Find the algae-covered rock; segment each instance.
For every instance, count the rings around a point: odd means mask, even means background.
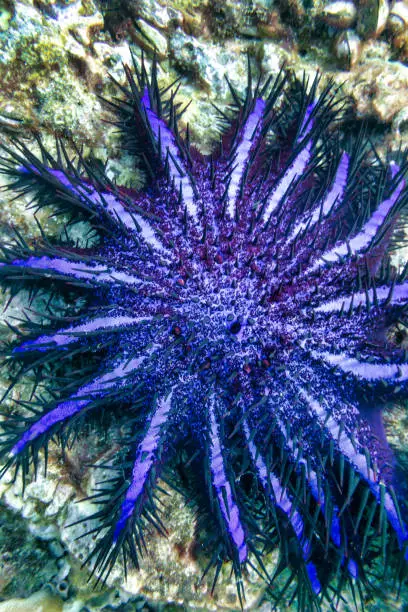
[[[142,35],[152,46],[156,51],[158,55],[161,59],[165,59],[167,55],[168,42],[166,37],[162,34],[155,28],[150,25],[145,21],[141,19],[136,20],[136,24]]]
[[[26,598],[13,598],[0,604],[0,612],[63,612],[63,602],[51,594],[46,590],[41,590]]]
[[[58,573],[56,558],[51,554],[47,543],[32,533],[29,528],[29,523],[19,513],[12,511],[5,506],[3,501],[0,505],[0,600],[30,596],[34,592],[40,589],[47,583],[51,583]],[[15,609],[9,606],[9,610]]]
[[[176,8],[177,4],[172,5],[171,3],[160,0],[137,0],[134,2],[129,3],[134,12],[134,15],[143,19],[154,27],[161,29],[167,29],[173,20],[180,21],[180,12],[179,15]]]
[[[0,31],[7,31],[10,21],[12,17],[12,7],[11,3],[7,0],[0,0]]]
[[[79,14],[79,8],[66,7],[59,9],[59,18],[51,19],[42,14],[34,5],[17,3],[15,7],[14,15],[6,32],[0,32],[0,80],[2,84],[0,99],[0,113],[5,110],[29,123],[47,125],[49,129],[74,133],[81,130],[82,135],[91,138],[91,132],[94,128],[92,118],[98,115],[101,109],[98,101],[86,85],[92,82],[91,74],[94,73],[94,82],[100,81],[102,68],[89,60],[82,44],[89,44],[91,35],[100,30],[103,23],[101,15],[83,16]],[[85,81],[78,77],[78,71],[87,73]]]

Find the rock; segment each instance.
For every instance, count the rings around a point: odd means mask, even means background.
[[[387,25],[388,30],[390,31],[392,35],[399,35],[403,33],[408,27],[408,6],[407,2],[403,0],[399,0],[393,4],[388,18]]]
[[[360,35],[364,38],[376,38],[382,33],[386,25],[390,9],[388,0],[360,0],[359,4],[357,30]]]
[[[7,31],[8,28],[12,17],[12,12],[7,5],[7,4],[2,2],[1,4],[0,2],[0,31]]]
[[[163,2],[163,0],[137,0],[133,5],[133,11],[136,18],[141,18],[155,28],[164,29],[168,28],[171,20],[175,18],[177,14],[175,10],[168,6],[167,2]]]
[[[163,35],[156,29],[141,19],[138,19],[136,22],[137,28],[142,32],[142,36],[139,40],[139,44],[149,46],[155,50],[160,58],[164,59],[167,55],[168,42],[165,36]]]
[[[357,10],[355,4],[348,0],[336,0],[328,4],[324,7],[320,18],[326,23],[331,26],[342,29],[349,28],[353,25],[356,20],[357,14]]]
[[[394,134],[397,141],[407,137],[408,127],[408,108],[404,108],[397,112],[393,118],[392,123],[392,129]]]
[[[75,494],[73,490],[72,486],[58,482],[58,483],[55,489],[53,497],[50,503],[45,510],[44,515],[47,517],[51,517],[56,515],[60,513],[67,504],[68,500],[72,499]]]
[[[56,19],[59,27],[63,32],[67,30],[71,33],[75,33],[75,38],[79,43],[85,47],[89,46],[104,25],[103,17],[101,13],[95,10],[95,6],[90,2],[90,15],[85,14],[82,3],[75,2],[74,4],[55,8]]]
[[[51,542],[50,540],[48,547],[50,552],[52,556],[58,559],[62,557],[63,556],[65,551],[61,544],[58,540],[52,540]]]
[[[391,123],[397,113],[406,108],[407,100],[406,95],[408,84],[408,67],[395,62],[380,63],[375,61],[366,61],[361,63],[358,71],[350,84],[346,85],[345,89],[350,92],[355,101],[357,113],[362,117],[373,116],[383,123]]]
[[[103,19],[90,0],[87,6],[93,14],[86,14],[80,3],[62,7],[53,7],[53,18],[44,20],[42,13],[34,6],[16,3],[14,15],[7,32],[0,32],[0,79],[2,83],[2,89],[0,93],[0,112],[6,107],[9,115],[22,118],[24,122],[48,127],[59,132],[69,129],[73,135],[78,130],[82,137],[90,139],[97,133],[90,120],[101,114],[101,104],[88,88],[99,88],[106,77],[106,71],[101,63],[97,61],[87,48],[103,27]]]
[[[170,40],[170,47],[171,53],[178,67],[184,72],[197,79],[201,85],[215,96],[225,96],[229,88],[225,80],[226,73],[232,82],[238,82],[238,87],[242,90],[245,85],[244,77],[247,62],[245,54],[237,46],[234,42],[229,42],[222,45],[200,42],[195,38],[177,30]]]
[[[392,41],[393,47],[397,52],[398,56],[401,61],[406,62],[408,58],[408,30],[403,30],[398,34],[394,36]]]
[[[286,50],[278,43],[268,41],[263,43],[263,50],[261,67],[265,72],[265,74],[277,75],[284,62],[290,64],[295,61],[296,55]]]
[[[336,56],[339,61],[339,65],[348,70],[356,65],[361,53],[361,41],[358,35],[352,30],[346,30],[338,35],[335,41],[335,52]]]
[[[58,573],[58,569],[55,558],[50,557],[47,545],[42,541],[33,535],[27,527],[29,523],[18,514],[6,508],[2,505],[0,509],[0,599],[27,597],[42,587],[46,583],[51,582]],[[15,610],[12,606],[7,610]]]
[[[14,612],[62,612],[63,608],[62,601],[55,597],[45,590],[41,590],[26,599],[10,599],[7,601],[0,603],[0,612],[10,612],[11,610]]]

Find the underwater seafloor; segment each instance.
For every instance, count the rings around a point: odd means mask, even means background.
[[[238,3],[231,0],[60,0],[0,0],[0,126],[5,134],[23,132],[26,126],[40,130],[51,147],[55,133],[68,136],[103,160],[109,156],[109,170],[119,184],[136,187],[141,178],[137,177],[112,128],[101,122],[105,112],[98,95],[109,97],[113,91],[108,75],[123,81],[122,62],[130,62],[129,43],[137,53],[143,48],[148,64],[155,48],[160,65],[159,78],[163,87],[181,76],[181,101],[192,100],[184,119],[190,125],[191,140],[207,153],[216,135],[213,102],[223,107],[229,96],[225,73],[240,92],[246,85],[247,51],[258,68],[275,75],[283,63],[298,74],[314,75],[317,70],[343,86],[344,95],[350,96],[356,120],[366,120],[370,137],[381,154],[408,146],[408,2],[379,0],[323,2],[319,0],[256,0]],[[84,440],[79,440],[63,459],[57,447],[51,448],[47,478],[40,471],[37,479],[28,484],[23,496],[20,483],[10,484],[6,476],[0,483],[0,611],[91,612],[99,610],[239,610],[235,586],[228,567],[223,568],[213,596],[210,581],[200,579],[206,564],[194,528],[194,513],[177,492],[163,497],[164,521],[170,533],[166,539],[148,532],[149,550],[139,571],[131,571],[126,583],[120,571],[112,573],[110,584],[94,591],[86,569],[81,570],[81,561],[87,554],[89,542],[75,539],[84,527],[69,528],[65,526],[89,512],[89,503],[74,503],[90,491],[95,475],[86,465],[101,457],[117,434],[113,428],[110,439],[100,440],[94,431]],[[401,467],[401,479],[408,478],[408,414],[405,406],[389,406],[385,413],[386,434]],[[0,195],[0,237],[5,237],[5,224],[15,223],[30,238],[39,230],[22,200],[11,201],[3,191]],[[246,609],[268,612],[273,607],[256,572],[245,574]],[[387,586],[366,604],[366,611],[408,610],[408,587],[403,585],[398,600]],[[1,340],[8,338],[10,332],[3,319],[21,315],[25,304],[23,295],[2,317]],[[42,210],[38,217],[49,234],[58,232],[59,223]],[[346,601],[337,609],[353,610],[352,604]],[[2,377],[0,384],[5,389],[8,382]],[[43,302],[34,304],[40,313]],[[266,561],[273,567],[273,555]],[[403,260],[403,251],[394,256]]]

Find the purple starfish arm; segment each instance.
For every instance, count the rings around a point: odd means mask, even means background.
[[[26,259],[17,259],[9,263],[0,263],[0,268],[13,267],[29,270],[35,272],[47,271],[56,273],[62,277],[71,277],[80,280],[84,280],[98,283],[123,283],[131,285],[141,285],[142,281],[138,278],[130,274],[106,266],[102,264],[95,264],[91,265],[85,264],[80,261],[71,261],[61,258],[44,256],[40,257],[33,256]]]
[[[322,352],[312,351],[311,354],[313,358],[322,360],[329,365],[338,369],[347,374],[351,374],[360,379],[368,381],[377,381],[381,380],[398,383],[408,380],[408,364],[386,363],[379,363],[363,362],[353,357],[350,357],[344,353],[333,354],[326,351]]]
[[[262,216],[264,222],[266,223],[274,212],[279,204],[286,195],[291,187],[298,179],[302,177],[308,163],[309,163],[312,152],[313,140],[310,138],[306,140],[304,145],[282,177],[278,182],[267,202],[265,209]],[[309,124],[310,128],[306,130],[306,136],[311,128],[312,118]]]
[[[263,215],[263,219],[266,223],[281,201],[285,196],[294,182],[302,176],[309,161],[311,156],[312,140],[309,140],[293,162],[277,185],[272,195],[269,199],[267,206]]]
[[[151,107],[149,95],[146,89],[141,100],[146,112],[147,119],[156,141],[160,146],[160,154],[163,161],[167,160],[169,170],[170,178],[174,180],[176,188],[180,190],[183,201],[187,208],[188,213],[198,222],[198,213],[193,182],[182,158],[180,152],[175,136],[164,120],[159,117]]]
[[[282,199],[287,193],[293,183],[302,176],[309,161],[311,156],[312,144],[313,144],[311,139],[309,139],[305,146],[297,156],[278,183],[271,196],[268,200],[267,205],[263,214],[263,219],[266,223],[273,213]]]
[[[358,567],[356,561],[352,559],[349,559],[347,567],[348,567],[349,574],[355,579],[358,575]]]
[[[133,231],[137,228],[134,215],[127,211],[118,198],[111,193],[100,193],[94,188],[87,184],[76,184],[64,171],[52,169],[47,169],[49,173],[59,181],[63,185],[80,198],[90,200],[98,211],[99,208],[107,210],[112,217],[119,219],[120,223],[124,225],[128,229]]]
[[[142,238],[149,246],[158,251],[167,251],[159,239],[150,222],[142,215],[125,207],[123,203],[117,195],[109,192],[100,192],[89,184],[84,182],[80,183],[63,171],[50,168],[42,168],[40,172],[35,166],[30,165],[26,167],[22,166],[18,170],[23,173],[30,171],[43,176],[45,172],[52,177],[57,183],[53,188],[58,189],[58,183],[65,187],[81,201],[86,204],[90,204],[95,211],[105,211],[116,221],[130,231],[139,233]]]
[[[347,242],[344,242],[324,253],[317,260],[306,272],[313,272],[319,268],[324,267],[329,263],[337,263],[343,258],[349,258],[364,252],[378,239],[378,231],[385,226],[388,218],[392,215],[393,210],[398,203],[401,195],[406,185],[405,179],[401,179],[388,199],[383,200],[357,235]],[[400,169],[394,162],[390,162],[390,168],[393,179]]]
[[[22,452],[28,443],[32,442],[40,436],[46,433],[55,425],[80,412],[89,405],[90,405],[94,398],[103,397],[109,390],[113,388],[120,379],[125,377],[138,368],[143,359],[139,358],[133,358],[135,359],[122,361],[112,370],[81,387],[67,400],[59,404],[53,409],[46,413],[27,430],[14,445],[10,451],[10,456],[15,456]]]
[[[364,453],[359,452],[355,447],[352,440],[343,429],[340,424],[325,408],[322,403],[313,398],[304,388],[298,386],[298,392],[303,401],[305,401],[311,414],[323,425],[326,432],[337,444],[342,453],[365,480],[370,483],[378,481],[378,476],[376,477],[373,470],[367,464],[367,459]]]
[[[239,509],[234,499],[231,487],[226,475],[225,470],[218,424],[216,420],[214,408],[214,398],[212,397],[210,401],[209,413],[210,419],[210,465],[212,476],[212,483],[216,491],[219,505],[228,530],[229,535],[238,553],[239,562],[242,563],[246,560],[248,554],[243,527],[241,523]]]
[[[251,437],[251,433],[247,422],[244,422],[244,431],[247,441],[248,448],[253,462],[255,466],[261,483],[266,492],[270,491],[270,496],[272,503],[280,509],[288,518],[299,543],[307,568],[308,573],[313,589],[316,594],[320,593],[321,587],[314,564],[307,561],[310,548],[310,543],[304,534],[304,525],[302,517],[300,513],[294,506],[286,490],[282,485],[278,477],[271,471],[267,467]]]
[[[140,214],[125,208],[123,204],[117,196],[111,193],[99,193],[96,189],[86,186],[86,188],[79,186],[74,186],[66,174],[57,170],[49,170],[62,183],[80,197],[84,197],[84,192],[89,200],[95,205],[96,209],[101,208],[106,210],[113,218],[118,220],[122,224],[129,230],[138,231],[143,239],[149,246],[158,251],[167,251],[159,239],[151,223],[145,217]]]
[[[309,580],[311,584],[313,590],[315,594],[319,594],[321,590],[321,586],[317,573],[316,567],[312,562],[308,562],[306,566],[307,571]]]
[[[316,312],[329,314],[342,311],[346,312],[367,304],[367,300],[372,304],[376,298],[379,303],[384,302],[390,305],[394,305],[403,304],[408,301],[408,282],[391,286],[382,286],[369,289],[366,291],[357,292],[347,296],[340,296],[339,298],[322,303],[313,309]]]
[[[285,440],[286,445],[292,456],[294,462],[305,466],[305,472],[309,488],[315,500],[319,506],[321,514],[325,515],[325,508],[326,502],[325,495],[320,483],[316,471],[309,467],[306,460],[300,456],[301,452],[301,447],[298,446],[296,450],[293,441],[287,434],[287,432],[283,422],[279,419],[277,419],[278,426]],[[336,547],[340,547],[341,542],[339,514],[339,509],[334,503],[332,514],[330,532],[332,540]]]
[[[306,220],[297,223],[290,236],[287,242],[291,242],[297,237],[299,233],[314,226],[321,219],[325,218],[336,210],[342,204],[347,186],[348,174],[350,162],[350,156],[345,152],[343,152],[339,162],[334,180],[330,190],[322,201],[319,201],[312,211],[308,212]]]
[[[265,109],[265,102],[261,99],[257,99],[255,103],[253,111],[249,114],[243,126],[242,131],[241,139],[237,147],[234,155],[232,164],[236,164],[232,172],[228,186],[228,198],[229,196],[228,210],[230,217],[234,219],[240,189],[249,161],[251,149],[254,141],[261,129],[262,120]]]
[[[314,123],[312,116],[314,111],[316,107],[316,103],[312,101],[312,103],[308,105],[304,114],[301,127],[299,134],[297,138],[297,142],[301,142],[302,139],[309,135],[313,127]]]
[[[406,526],[400,519],[398,511],[389,492],[385,490],[385,486],[379,479],[379,475],[374,473],[374,471],[368,464],[366,455],[360,452],[356,448],[351,439],[332,415],[324,408],[323,404],[319,402],[302,388],[298,386],[298,392],[302,399],[306,401],[310,411],[317,419],[329,436],[337,444],[340,451],[350,462],[354,468],[362,477],[367,482],[370,489],[379,504],[384,499],[384,507],[389,520],[396,534],[400,547],[403,548],[408,540],[408,534]]]
[[[135,507],[143,492],[147,479],[156,459],[156,452],[162,440],[163,429],[165,428],[171,408],[172,392],[165,398],[161,398],[158,402],[157,408],[150,421],[145,435],[138,448],[133,468],[131,482],[128,488],[120,510],[120,515],[115,527],[113,539],[115,543],[131,517],[134,513]]]
[[[141,317],[119,316],[116,313],[109,316],[95,318],[90,320],[83,324],[69,327],[58,331],[54,334],[40,336],[36,339],[25,342],[13,349],[13,353],[19,353],[33,350],[44,351],[48,351],[51,344],[55,344],[58,348],[77,342],[82,336],[98,332],[108,333],[137,325],[146,321],[150,321],[153,317]]]
[[[88,390],[83,386],[71,399],[61,403],[54,409],[44,415],[26,431],[14,445],[10,451],[10,457],[14,457],[23,451],[26,446],[43,434],[49,431],[56,424],[69,418],[78,413],[91,403],[92,399],[79,399],[80,395]]]
[[[302,142],[302,148],[293,161],[286,169],[282,177],[277,183],[267,201],[265,209],[262,216],[264,222],[267,222],[289,190],[292,185],[302,176],[310,160],[311,156],[313,143],[312,139],[308,137],[314,125],[312,114],[315,107],[314,102],[307,107],[302,123],[299,135],[297,139],[297,144]]]

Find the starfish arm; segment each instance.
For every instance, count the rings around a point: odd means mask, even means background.
[[[172,392],[165,398],[160,398],[157,402],[157,407],[146,428],[145,434],[138,447],[133,467],[131,480],[120,509],[120,514],[115,526],[113,537],[114,543],[116,543],[125,529],[129,522],[135,515],[137,504],[139,507],[139,515],[143,505],[139,503],[142,497],[146,482],[152,469],[155,464],[158,447],[163,444],[163,437],[167,426],[168,418],[171,410]]]
[[[142,360],[139,357],[134,359],[120,362],[116,367],[101,376],[96,378],[91,382],[81,386],[75,394],[71,395],[69,399],[60,403],[33,423],[19,438],[14,444],[10,451],[10,455],[14,457],[20,454],[27,446],[43,435],[48,435],[51,430],[57,425],[65,421],[90,406],[95,398],[104,397],[108,396],[110,390],[114,389],[118,382],[133,372],[139,367]]]
[[[152,106],[151,103],[148,90],[146,88],[141,101],[145,110],[149,126],[157,144],[161,161],[167,163],[170,181],[174,181],[175,187],[180,193],[188,212],[193,218],[196,223],[198,222],[198,209],[196,199],[196,190],[193,178],[187,167],[181,153],[176,137],[163,118],[159,116]]]
[[[325,515],[326,497],[320,482],[317,472],[311,467],[307,465],[307,462],[304,458],[300,457],[300,448],[295,449],[294,444],[287,432],[282,421],[278,417],[277,424],[281,433],[285,440],[285,443],[294,462],[299,463],[305,467],[307,482],[313,497],[318,505],[323,516]],[[331,538],[336,547],[341,547],[341,539],[339,513],[339,509],[337,505],[333,503],[330,531]]]
[[[309,550],[310,545],[304,533],[304,523],[301,514],[295,507],[291,498],[286,490],[282,485],[278,477],[272,471],[268,469],[258,449],[252,439],[250,430],[247,421],[244,424],[244,431],[251,457],[256,469],[256,472],[264,490],[268,493],[273,504],[277,507],[287,516],[298,541],[299,546],[306,565],[306,569],[311,583],[312,589],[316,595],[320,592],[321,586],[317,576],[317,571],[314,564],[308,560]]]
[[[99,263],[88,264],[84,263],[79,259],[71,261],[65,258],[44,256],[33,256],[26,259],[17,259],[0,263],[0,275],[4,278],[12,278],[19,277],[23,274],[37,276],[44,278],[54,278],[58,280],[77,280],[83,284],[87,283],[91,286],[97,284],[103,284],[124,283],[132,287],[142,285],[141,279],[134,276]]]
[[[262,128],[262,122],[266,107],[266,103],[261,99],[257,99],[254,103],[253,109],[248,115],[241,128],[240,133],[234,148],[234,152],[229,163],[233,166],[227,185],[228,199],[228,212],[231,219],[235,219],[235,214],[237,203],[249,166],[250,157],[253,146],[257,147]]]
[[[27,341],[18,346],[13,349],[13,353],[23,353],[33,351],[46,351],[53,347],[65,347],[80,340],[84,335],[88,336],[91,334],[110,333],[114,332],[119,333],[124,330],[144,323],[153,320],[150,316],[135,317],[119,315],[113,312],[111,315],[92,319],[82,324],[58,330],[56,333],[48,335],[42,335],[32,340]]]
[[[369,289],[365,291],[356,292],[351,295],[344,295],[332,300],[321,303],[312,309],[317,313],[322,313],[329,314],[343,312],[351,312],[360,306],[364,306],[372,304],[376,301],[380,306],[389,305],[404,305],[408,300],[408,282],[397,284],[390,286],[384,285]]]
[[[213,396],[210,401],[209,413],[210,421],[210,466],[212,477],[212,484],[215,490],[219,506],[228,531],[229,536],[237,552],[239,563],[243,563],[246,559],[248,554],[244,531],[241,521],[239,510],[233,495],[231,485],[228,479],[225,471],[223,453],[219,429],[215,414],[214,399]]]
[[[369,465],[366,454],[361,452],[340,424],[325,408],[322,402],[319,402],[302,387],[298,387],[298,391],[301,398],[306,402],[311,414],[315,416],[328,435],[337,445],[343,456],[347,458],[355,470],[363,479],[368,485],[377,502],[383,505],[389,521],[395,532],[400,546],[402,549],[408,538],[408,533],[405,525],[399,518],[399,514],[391,495],[386,491],[385,486],[380,480],[379,477]]]
[[[335,353],[312,351],[311,354],[314,359],[318,359],[346,374],[350,374],[359,379],[366,381],[383,381],[388,383],[397,385],[408,380],[408,364],[404,363],[400,364],[396,363],[374,363],[361,361],[344,353]]]
[[[268,197],[262,215],[263,220],[266,224],[270,218],[289,191],[298,180],[303,178],[303,175],[307,166],[310,162],[312,158],[313,140],[311,133],[314,121],[311,115],[315,107],[313,103],[306,108],[302,121],[302,126],[297,139],[297,148],[300,149],[297,153],[295,158],[290,160],[281,176],[276,183],[272,191]]]
[[[347,187],[350,162],[350,157],[347,152],[343,152],[338,163],[337,169],[330,189],[323,198],[319,200],[313,208],[305,214],[305,220],[298,221],[287,240],[287,244],[293,241],[300,233],[311,229],[322,219],[324,219],[333,214],[343,203]]]
[[[355,236],[348,241],[344,242],[325,252],[319,257],[305,273],[315,272],[319,268],[342,261],[348,261],[352,257],[362,255],[368,250],[377,242],[379,234],[388,226],[388,220],[394,218],[396,208],[400,208],[403,194],[406,184],[404,179],[400,179],[389,197],[382,201],[362,228]],[[398,174],[399,168],[394,162],[390,165],[392,177],[393,178]]]

